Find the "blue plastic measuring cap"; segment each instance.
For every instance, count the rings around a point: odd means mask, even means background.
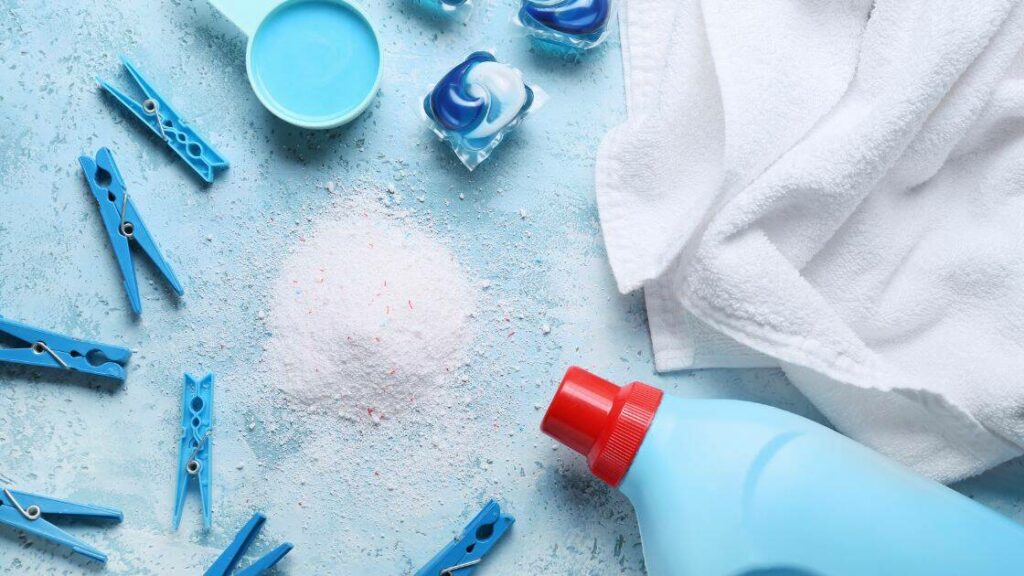
[[[211,4],[243,31],[248,37],[246,64],[250,84],[263,105],[276,116],[293,125],[314,129],[333,128],[350,122],[367,108],[377,93],[382,72],[382,53],[378,37],[365,12],[358,6],[345,0],[210,0]]]

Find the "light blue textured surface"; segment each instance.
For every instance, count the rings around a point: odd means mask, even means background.
[[[642,574],[642,557],[633,515],[625,499],[589,477],[581,461],[537,432],[540,416],[566,364],[577,362],[619,382],[641,378],[682,396],[753,399],[815,417],[815,411],[774,371],[719,371],[654,378],[641,296],[616,294],[601,244],[593,188],[593,160],[600,137],[624,115],[617,40],[573,65],[537,54],[509,23],[515,1],[481,2],[465,26],[423,17],[403,0],[379,1],[366,7],[377,23],[387,63],[380,95],[362,117],[338,131],[308,132],[288,126],[262,109],[245,79],[243,35],[202,1],[0,0],[0,275],[0,314],[36,325],[134,348],[126,385],[0,367],[0,469],[26,490],[124,509],[125,523],[115,527],[73,526],[73,533],[110,554],[109,574],[197,574],[209,565],[256,509],[271,518],[251,553],[257,556],[284,539],[297,544],[278,573],[383,576],[411,573],[441,548],[491,495],[517,518],[516,525],[479,572],[480,576],[524,574],[569,575]],[[346,186],[346,195],[394,183],[416,223],[448,238],[463,268],[491,282],[489,297],[506,313],[475,341],[468,388],[470,412],[451,417],[486,425],[478,444],[459,454],[443,454],[452,473],[401,465],[401,457],[378,462],[371,455],[420,442],[430,452],[429,431],[390,425],[341,432],[336,442],[366,446],[367,461],[344,462],[345,474],[306,477],[290,458],[303,443],[302,419],[252,410],[253,398],[275,393],[258,363],[268,333],[263,318],[280,259],[333,201],[322,185],[329,180]],[[532,117],[478,170],[469,174],[421,122],[419,106],[429,85],[474,49],[491,48],[552,95],[545,108]],[[106,144],[115,150],[129,187],[145,197],[147,223],[180,275],[187,295],[178,303],[151,268],[139,266],[146,315],[134,321],[76,157]],[[118,53],[128,54],[233,165],[212,186],[204,187],[178,158],[100,96],[92,77],[119,77]],[[213,530],[205,535],[196,521],[170,531],[183,372],[218,374]],[[53,548],[0,530],[0,574],[93,574],[100,570]],[[1024,470],[1018,461],[959,487],[1002,512],[1024,520]],[[186,519],[197,520],[198,510],[186,507]]]

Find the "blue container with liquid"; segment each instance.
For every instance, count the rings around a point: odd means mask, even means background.
[[[941,484],[924,478],[818,423],[766,405],[731,400],[692,400],[663,396],[660,390],[640,383],[619,387],[577,367],[569,369],[544,418],[541,430],[587,457],[591,472],[626,495],[635,507],[649,576],[992,576],[1024,574],[1024,527]]]
[[[210,0],[211,4],[248,36],[246,66],[251,86],[261,103],[277,117],[296,126],[312,129],[328,129],[343,125],[355,119],[369,106],[378,90],[383,68],[382,52],[377,34],[366,12],[355,3],[348,0]]]

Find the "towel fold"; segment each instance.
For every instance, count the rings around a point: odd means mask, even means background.
[[[621,16],[629,119],[607,135],[599,151],[596,180],[602,226],[613,271],[622,292],[644,287],[657,368],[779,366],[839,430],[939,481],[950,482],[974,475],[1024,452],[1024,64],[1024,8],[1018,0],[759,0],[629,0]]]

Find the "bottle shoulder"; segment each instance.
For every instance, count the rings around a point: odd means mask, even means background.
[[[652,426],[658,425],[660,420],[674,426],[690,424],[692,426],[705,426],[711,423],[717,426],[735,426],[740,429],[745,429],[814,432],[837,434],[834,430],[810,419],[776,407],[751,401],[724,399],[689,399],[665,395]]]
[[[626,494],[637,491],[631,486],[640,483],[658,483],[667,478],[686,478],[688,482],[710,486],[724,486],[741,481],[766,458],[795,439],[812,437],[838,449],[865,450],[828,427],[803,417],[771,406],[746,401],[730,400],[687,399],[666,395],[653,420],[645,438],[621,487]]]

